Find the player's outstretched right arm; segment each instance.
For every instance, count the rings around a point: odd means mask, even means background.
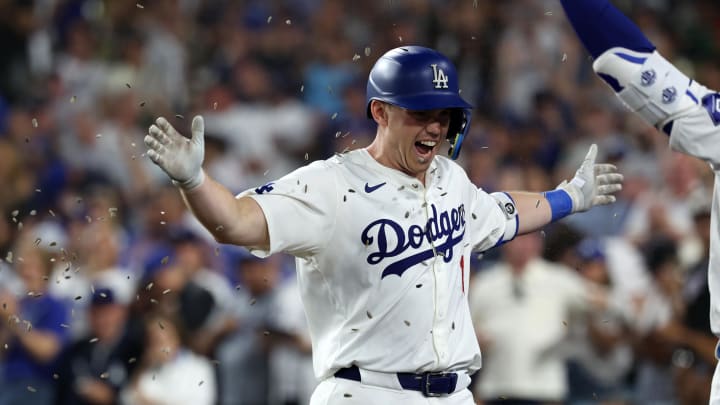
[[[163,117],[159,117],[154,124],[150,126],[148,135],[143,140],[149,149],[147,154],[153,162],[165,171],[179,189],[187,206],[203,225],[208,229],[218,242],[251,247],[267,248],[269,244],[267,225],[262,209],[253,199],[246,197],[237,199],[228,189],[206,175],[202,169],[202,163],[204,156],[204,122],[202,116],[196,116],[192,122],[192,138],[187,138],[182,135]]]

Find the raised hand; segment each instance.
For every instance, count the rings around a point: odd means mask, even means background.
[[[205,176],[202,170],[202,164],[204,156],[204,122],[202,116],[197,115],[193,118],[191,129],[192,138],[188,138],[179,133],[164,117],[159,117],[154,124],[150,126],[148,135],[144,137],[144,143],[149,149],[147,153],[148,157],[164,171],[168,174],[174,184],[186,190],[192,189],[200,185],[203,181]]]
[[[559,185],[557,189],[563,189],[568,193],[573,202],[572,212],[579,212],[586,211],[596,205],[603,205],[615,202],[616,198],[613,194],[622,189],[623,175],[618,173],[616,165],[609,164],[596,164],[597,147],[594,143],[590,148],[583,162],[570,182],[564,182]]]

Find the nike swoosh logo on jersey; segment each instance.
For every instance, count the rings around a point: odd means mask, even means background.
[[[384,183],[376,184],[378,185],[371,186],[367,183],[366,182],[365,187],[364,189],[366,193],[371,193],[375,191],[386,184],[386,182],[382,182]]]

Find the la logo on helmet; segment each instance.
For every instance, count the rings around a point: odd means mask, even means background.
[[[438,68],[436,64],[431,64],[433,71],[434,78],[433,81],[436,89],[444,88],[448,88],[448,78],[443,71],[443,70]]]

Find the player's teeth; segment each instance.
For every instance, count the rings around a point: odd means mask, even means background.
[[[436,141],[421,141],[420,143],[423,145],[430,147],[434,147],[437,143]]]

